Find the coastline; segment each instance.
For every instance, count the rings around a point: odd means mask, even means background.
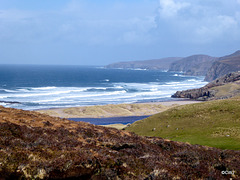
[[[84,106],[65,108],[55,108],[39,110],[35,110],[38,112],[49,115],[54,117],[69,118],[98,118],[99,120],[102,118],[126,117],[135,116],[150,116],[167,110],[173,107],[183,105],[196,103],[200,103],[202,101],[195,101],[187,99],[175,99],[170,101],[156,102],[133,103],[131,104],[114,104],[102,105],[88,106]],[[114,124],[102,125],[108,127],[113,127],[122,129],[122,128],[126,127],[126,125],[119,123],[118,124]]]

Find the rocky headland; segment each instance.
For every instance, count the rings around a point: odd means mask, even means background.
[[[112,128],[107,128],[86,123],[70,121],[66,119],[62,119],[45,115],[35,112],[19,110],[0,106],[0,175],[1,179],[71,179],[75,178],[82,179],[219,179],[240,178],[238,171],[240,168],[240,151],[224,150],[185,143],[175,142],[160,138],[139,136],[133,133]],[[228,170],[235,171],[235,174],[222,175],[222,172]]]
[[[236,52],[230,55],[219,58],[218,60],[214,62],[210,69],[208,71],[205,78],[205,81],[212,81],[226,74],[237,71],[240,71],[240,51],[236,51]]]
[[[216,57],[212,57],[207,55],[193,55],[174,62],[170,65],[169,71],[179,72],[183,72],[186,75],[201,76],[205,76],[208,71],[208,69],[212,66],[213,62],[217,59]]]
[[[238,70],[237,72],[233,72],[225,75],[209,83],[203,87],[202,88],[186,90],[182,91],[178,91],[171,97],[175,98],[187,98],[197,100],[208,100],[225,99],[236,96],[240,95],[240,73]]]
[[[134,69],[167,70],[170,72],[182,72],[186,75],[199,76],[205,76],[205,81],[212,81],[226,74],[240,70],[240,50],[232,54],[226,56],[220,57],[214,57],[206,55],[194,55],[182,58],[178,57],[173,57],[154,60],[136,61],[130,61],[115,63],[105,66],[107,68],[111,68]]]

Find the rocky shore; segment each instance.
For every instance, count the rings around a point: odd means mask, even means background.
[[[171,97],[175,98],[187,98],[197,100],[201,100],[199,101],[206,100],[226,99],[228,98],[240,95],[240,72],[238,71],[236,72],[230,73],[223,76],[209,83],[205,86],[201,88],[182,91],[178,91]]]

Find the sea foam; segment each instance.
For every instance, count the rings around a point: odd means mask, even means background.
[[[24,76],[25,79],[21,78],[13,82],[8,84],[9,80],[7,79],[0,84],[0,101],[12,101],[19,102],[19,104],[2,103],[4,106],[31,110],[45,108],[68,107],[94,105],[111,104],[128,103],[148,101],[160,101],[163,99],[170,98],[176,91],[201,87],[208,83],[203,81],[203,77],[194,77],[192,76],[186,77],[179,74],[175,76],[176,73],[163,72],[159,71],[152,71],[146,70],[142,71],[118,69],[112,70],[95,68],[75,68],[69,70],[66,66],[67,75],[69,72],[71,76],[62,76],[63,72],[59,74],[52,68],[52,76],[48,76],[46,81],[38,81],[45,78],[44,69],[40,69],[38,76],[33,79],[31,76]],[[24,81],[24,84],[19,83]]]

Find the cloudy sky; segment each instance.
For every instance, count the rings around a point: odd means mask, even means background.
[[[156,59],[166,57],[182,57],[194,54],[207,54],[213,56],[222,56],[233,52],[240,49],[240,0],[125,0],[44,0],[40,1],[26,0],[0,0],[0,64],[66,64],[89,65],[104,65],[114,62],[135,60]]]

